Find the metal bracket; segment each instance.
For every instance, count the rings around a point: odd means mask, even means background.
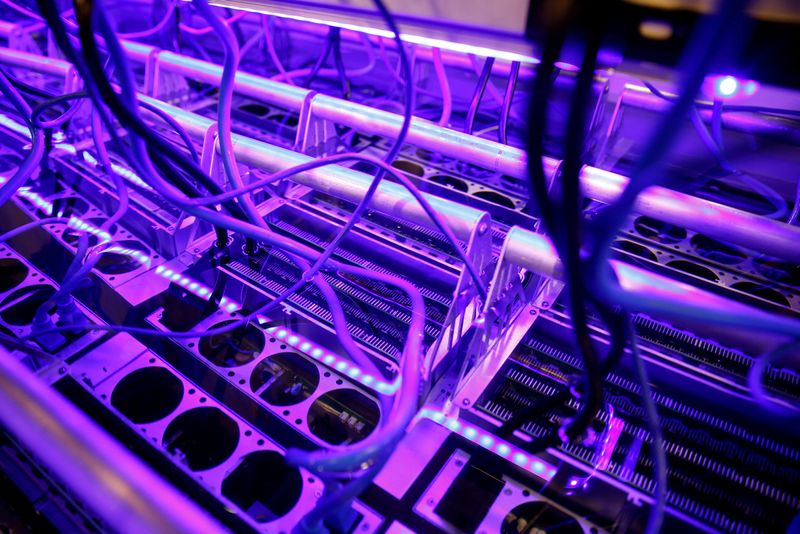
[[[334,153],[338,144],[338,136],[334,123],[326,119],[322,119],[314,115],[315,100],[313,95],[308,96],[304,102],[305,110],[301,110],[301,124],[305,124],[301,131],[298,131],[299,147],[299,151],[313,157],[323,156]],[[304,111],[307,116],[304,119]]]
[[[216,175],[211,173],[218,170],[219,161],[216,147],[218,128],[218,123],[213,121],[205,130],[202,137],[202,142],[200,156],[200,166],[203,171],[213,178]]]
[[[145,95],[152,96],[156,96],[157,79],[158,71],[158,61],[161,50],[154,48],[147,54],[144,63],[144,67],[145,71],[144,76],[144,84],[143,91]]]
[[[429,377],[431,372],[442,358],[451,351],[473,325],[482,322],[482,312],[485,305],[479,297],[475,283],[468,270],[464,267],[461,272],[458,279],[449,311],[443,323],[443,327],[436,341],[429,349],[425,358],[422,372],[424,377]],[[475,226],[470,235],[466,250],[466,255],[472,262],[483,278],[492,258],[491,225],[489,216],[487,213]]]
[[[303,148],[306,138],[306,133],[308,130],[312,119],[311,112],[313,99],[318,94],[314,91],[310,91],[305,97],[299,111],[298,127],[293,148],[297,151],[304,152]]]
[[[467,350],[449,408],[456,409],[472,405],[514,349],[526,334],[539,314],[539,310],[550,307],[564,286],[561,282],[541,276],[534,275],[526,281],[526,271],[507,261],[505,244],[500,255],[484,308],[481,320]]]
[[[168,71],[163,70],[159,61],[160,53],[154,58],[151,69],[151,78],[150,82],[151,96],[166,101],[175,100],[181,93],[185,93],[188,87],[184,77]]]

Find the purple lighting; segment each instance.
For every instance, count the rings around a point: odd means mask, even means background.
[[[447,416],[439,410],[424,408],[418,414],[419,419],[426,418],[464,437],[470,441],[499,456],[505,458],[509,457],[520,467],[542,479],[548,481],[556,475],[556,468],[536,457],[528,454],[515,446],[491,435],[477,428],[462,422],[457,418]]]
[[[314,359],[344,374],[375,391],[387,395],[394,395],[399,388],[401,381],[399,376],[392,382],[387,382],[377,379],[373,376],[365,373],[357,366],[348,360],[328,352],[309,339],[303,337],[283,327],[272,326],[266,329],[267,332],[295,347]],[[262,325],[269,321],[264,317],[257,318]]]
[[[731,75],[718,75],[707,78],[705,84],[705,92],[714,99],[723,100],[730,100],[753,96],[757,92],[759,85],[753,80],[743,80]]]
[[[735,77],[729,76],[725,76],[717,80],[716,85],[716,90],[717,96],[722,97],[730,97],[736,94],[739,88],[739,84]]]

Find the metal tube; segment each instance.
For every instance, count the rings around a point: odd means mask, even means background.
[[[766,313],[749,306],[714,294],[685,283],[615,260],[611,260],[611,265],[617,276],[621,287],[627,291],[641,295],[643,302],[655,296],[700,305],[710,310],[718,309],[745,314],[761,314]],[[551,278],[564,280],[564,268],[555,248],[547,237],[518,227],[513,227],[508,233],[504,246],[503,260],[512,264]]]
[[[800,263],[800,247],[795,246],[800,240],[800,228],[747,212],[656,186],[644,190],[637,199],[633,210],[674,225],[683,226],[718,239],[773,256]],[[581,173],[583,193],[588,197],[606,203],[613,202],[621,193],[629,181],[628,177],[586,166]]]
[[[364,196],[374,177],[337,165],[330,165],[295,175],[292,181],[355,203],[359,202]],[[234,133],[232,137],[235,154],[240,162],[272,172],[281,170],[312,161],[314,158]],[[402,185],[382,180],[370,204],[370,208],[434,229],[435,225],[415,199]],[[432,207],[440,214],[458,238],[463,241],[468,240],[476,227],[480,234],[489,228],[489,216],[485,212],[425,193],[421,193]],[[193,136],[200,137],[213,122],[208,119],[151,98],[140,96],[143,101],[147,101],[169,113]]]
[[[145,62],[150,53],[154,51],[161,51],[153,46],[136,42],[135,41],[121,40],[121,43],[127,54],[129,59],[140,62]]]
[[[266,78],[244,72],[238,71],[235,78],[235,86],[237,93],[296,111],[300,109],[310,90],[270,80]],[[162,70],[207,83],[219,85],[222,75],[222,66],[166,51],[161,51],[158,58],[158,68]]]
[[[362,38],[366,37],[374,46],[379,46],[378,42],[383,41],[385,48],[396,51],[396,43],[393,39],[351,30],[344,29],[340,32],[342,40],[354,43],[360,43]],[[281,20],[282,25],[293,32],[299,32],[323,38],[327,36],[327,27],[323,25],[294,20],[286,18]],[[441,50],[441,55],[445,66],[474,72],[474,66],[468,54],[454,52],[449,50]],[[492,70],[495,76],[508,76],[512,61],[498,58]],[[413,50],[417,58],[432,63],[432,47],[428,45],[415,45]],[[535,73],[535,66],[525,62],[520,69],[520,77],[524,79],[533,77]]]
[[[72,72],[72,66],[69,62],[62,60],[15,50],[4,47],[0,47],[0,63],[14,67],[31,69],[37,72],[45,74],[65,77]]]
[[[800,248],[792,246],[800,240],[800,228],[792,226],[661,187],[653,187],[641,192],[635,206],[636,212],[705,234],[711,237],[790,261],[800,262]],[[413,119],[406,142],[503,174],[527,180],[527,158],[522,150],[444,128],[420,119]],[[324,95],[316,95],[312,102],[314,116],[354,128],[367,133],[395,137],[402,124],[402,116]],[[299,109],[308,91],[246,73],[236,73],[237,92],[292,109]],[[625,176],[586,166],[582,173],[583,190],[587,197],[606,203],[612,202],[618,197],[628,180]],[[219,83],[222,70],[220,66],[168,52],[161,52],[158,63],[174,72],[210,83]],[[15,58],[7,58],[9,50],[0,48],[0,62],[19,61],[20,57],[31,57],[19,66],[44,66],[40,60],[61,64],[67,63],[13,51]],[[553,173],[560,162],[551,158],[543,158],[547,173]]]
[[[406,142],[436,152],[504,174],[520,178],[527,178],[527,161],[524,151],[474,136],[441,127],[431,122],[416,118],[412,120]],[[314,97],[312,104],[312,112],[315,118],[319,118],[345,125],[366,133],[388,137],[396,137],[401,127],[403,120],[403,116],[321,94]]]
[[[134,534],[142,533],[193,532],[214,533],[227,531],[203,510],[166,482],[80,411],[28,370],[0,346],[0,421],[4,427],[115,531]]]

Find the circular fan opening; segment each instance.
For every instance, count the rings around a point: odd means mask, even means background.
[[[148,252],[141,244],[135,241],[128,240],[119,242],[110,247],[111,252],[101,252],[100,258],[95,267],[99,272],[108,275],[119,275],[128,273],[140,268],[144,264],[136,257],[147,256]]]
[[[392,164],[392,166],[406,173],[415,175],[421,177],[424,175],[424,169],[420,166],[412,162],[405,160],[395,160]]]
[[[239,429],[237,423],[217,408],[196,408],[183,413],[170,422],[164,434],[163,442],[168,451],[180,459],[193,471],[202,471],[218,466],[233,454],[239,442]]]
[[[328,443],[336,445],[343,445],[359,442],[368,436],[378,424],[380,417],[379,407],[375,402],[359,391],[348,389],[338,389],[327,393],[318,398],[312,405],[308,414],[308,424],[312,433],[319,438]]]
[[[430,181],[449,188],[459,191],[464,192],[468,192],[468,185],[463,181],[459,179],[449,176],[443,175],[436,175],[429,178]]]
[[[472,194],[476,197],[487,201],[510,209],[514,209],[515,205],[513,201],[508,197],[499,193],[492,191],[479,191]]]
[[[151,423],[162,419],[174,411],[179,405],[183,397],[183,383],[173,374],[163,367],[148,367],[139,369],[125,376],[115,387],[111,396],[111,404],[131,421],[137,424]]]
[[[31,323],[37,310],[49,299],[54,295],[55,291],[54,287],[43,285],[34,285],[25,287],[17,290],[8,296],[4,300],[0,307],[10,306],[0,312],[0,316],[8,324],[16,326],[23,326]]]
[[[667,266],[678,270],[716,283],[719,281],[719,277],[712,271],[705,267],[692,262],[681,260],[676,260],[667,263]]]
[[[268,403],[278,406],[287,406],[299,403],[311,396],[318,386],[320,378],[318,369],[315,365],[298,354],[290,352],[283,352],[269,357],[258,364],[253,371],[250,382],[252,390]]]
[[[747,258],[746,254],[739,249],[729,245],[720,242],[714,239],[701,234],[697,234],[691,240],[691,245],[700,256],[707,260],[726,265],[735,265],[742,262]]]
[[[25,280],[30,270],[23,263],[16,259],[12,258],[5,258],[0,260],[0,292],[8,291],[17,286]]]
[[[744,281],[746,282],[738,282],[732,285],[731,287],[740,291],[785,307],[789,307],[790,304],[787,298],[781,293],[775,289],[760,284]]]
[[[626,252],[635,256],[655,262],[657,261],[657,256],[651,250],[644,246],[634,242],[626,240],[618,240],[613,243],[613,247],[621,251]]]
[[[300,499],[303,482],[302,476],[298,468],[288,465],[283,456],[274,451],[259,451],[247,455],[241,462],[222,482],[222,494],[233,502],[257,522],[262,523],[270,522],[287,514]]]
[[[794,286],[800,286],[800,265],[787,262],[774,258],[766,257],[758,257],[753,260],[754,267],[761,275],[773,281]]]
[[[637,218],[634,222],[634,227],[637,232],[644,237],[665,245],[676,244],[688,237],[685,229],[680,227],[671,225],[662,221],[643,216]]]

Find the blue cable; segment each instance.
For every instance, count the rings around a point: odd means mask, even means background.
[[[16,110],[25,121],[30,133],[32,141],[31,150],[13,175],[4,185],[0,186],[0,206],[4,205],[26,182],[39,166],[44,152],[44,136],[41,129],[35,127],[31,120],[32,109],[13,86],[4,72],[0,71],[0,91],[13,105]]]
[[[644,404],[647,426],[652,438],[651,446],[654,468],[654,477],[655,483],[654,498],[655,504],[652,511],[649,515],[645,532],[649,534],[656,534],[660,532],[666,505],[668,477],[667,460],[662,433],[660,429],[657,408],[653,398],[646,369],[637,344],[637,338],[634,326],[628,315],[625,319],[627,333],[630,340],[630,347],[640,388],[640,395]]]

